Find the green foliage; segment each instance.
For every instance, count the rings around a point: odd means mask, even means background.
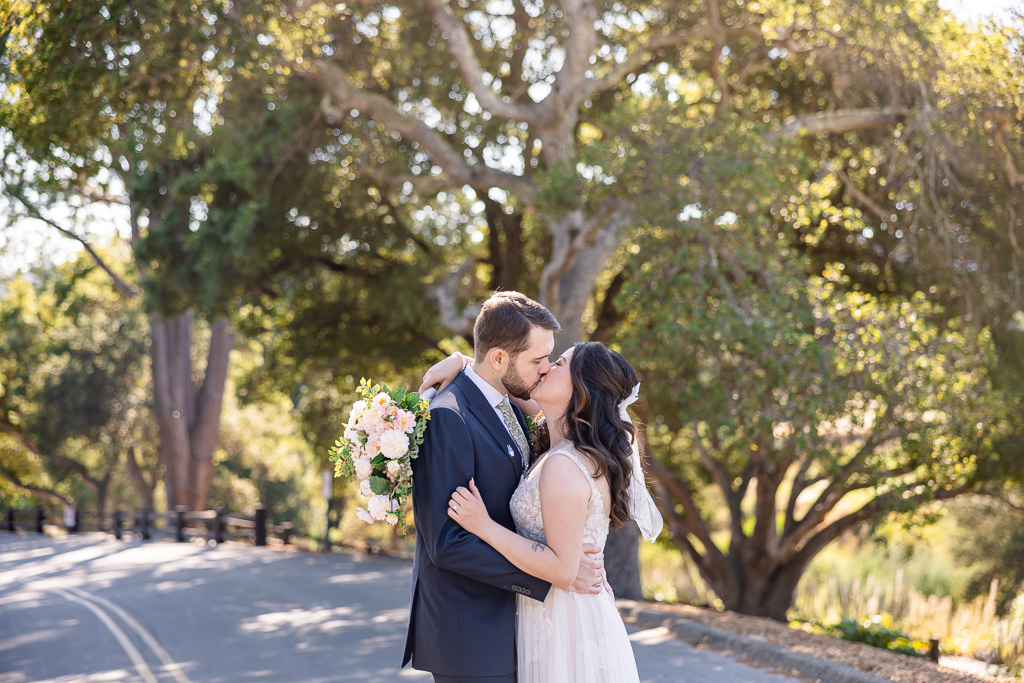
[[[6,283],[6,295],[0,302],[0,345],[7,350],[0,358],[0,423],[9,436],[0,467],[10,480],[58,491],[85,504],[87,493],[81,488],[83,474],[93,480],[91,505],[103,505],[108,481],[127,449],[139,448],[142,456],[152,458],[153,450],[146,441],[149,415],[142,383],[145,379],[145,320],[139,307],[121,299],[112,291],[107,274],[99,271],[87,256],[52,270],[39,269]],[[104,253],[116,261],[118,253],[113,248]]]
[[[880,614],[861,621],[844,617],[837,622],[822,626],[814,622],[798,622],[793,625],[809,632],[828,634],[848,641],[864,643],[876,647],[898,653],[916,657],[923,657],[928,647],[926,642],[915,640],[892,628],[892,615]]]
[[[223,508],[244,513],[261,503],[268,511],[268,517],[274,525],[289,521],[299,530],[314,530],[321,522],[321,515],[314,512],[310,502],[320,497],[320,469],[315,455],[302,434],[299,415],[291,408],[286,397],[240,405],[232,390],[226,396],[218,448],[214,456],[215,469],[210,492],[209,506],[214,509]],[[244,365],[233,374],[231,388],[242,376]]]

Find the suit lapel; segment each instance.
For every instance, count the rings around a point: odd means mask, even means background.
[[[466,397],[469,408],[480,421],[497,446],[500,457],[506,461],[518,478],[522,473],[521,465],[516,463],[516,459],[508,456],[508,448],[511,447],[514,453],[518,453],[518,449],[501,420],[471,379],[461,374],[453,381]]]

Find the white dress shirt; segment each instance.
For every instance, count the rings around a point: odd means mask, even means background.
[[[494,410],[500,422],[505,428],[510,437],[513,437],[498,406],[506,395],[498,390],[482,378],[473,370],[472,366],[467,366],[464,371],[465,373],[481,391],[485,398]],[[513,443],[515,443],[514,436]]]

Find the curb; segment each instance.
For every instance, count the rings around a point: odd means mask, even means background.
[[[643,603],[629,600],[616,600],[621,616],[647,628],[664,627],[679,638],[692,644],[702,644],[718,650],[726,650],[749,658],[764,666],[783,668],[801,677],[834,683],[892,683],[887,679],[881,678],[852,667],[798,652],[751,637],[737,634],[699,622],[645,607]]]

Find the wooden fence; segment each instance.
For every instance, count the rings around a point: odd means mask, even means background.
[[[228,540],[247,540],[258,546],[289,544],[294,534],[291,523],[273,525],[268,523],[266,509],[259,505],[252,515],[233,514],[223,510],[189,511],[182,507],[162,515],[147,509],[125,512],[119,510],[109,513],[82,511],[72,508],[61,510],[38,508],[31,510],[0,508],[0,528],[9,532],[26,531],[44,533],[47,525],[57,526],[69,533],[100,531],[111,533],[119,540],[127,534],[147,541],[155,537],[172,538],[178,542],[184,542],[196,538],[222,543]]]

